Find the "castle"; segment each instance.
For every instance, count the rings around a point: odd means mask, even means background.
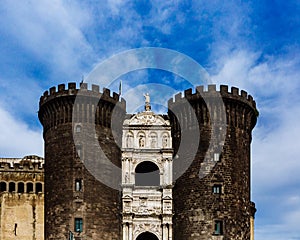
[[[40,99],[38,117],[43,126],[43,135],[45,143],[45,209],[45,239],[59,239],[148,240],[249,239],[253,239],[255,206],[250,197],[250,146],[252,138],[252,130],[256,124],[258,112],[253,97],[233,86],[229,92],[227,86],[221,85],[218,91],[214,85],[209,85],[207,90],[200,86],[194,90],[188,89],[168,101],[168,114],[156,114],[152,112],[149,96],[146,95],[145,110],[136,114],[126,113],[126,102],[116,93],[111,94],[109,89],[100,90],[96,84],[89,87],[84,82],[77,87],[75,83],[69,83],[67,88],[63,83],[46,91]]]

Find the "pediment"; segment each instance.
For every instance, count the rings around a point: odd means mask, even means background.
[[[154,114],[154,113],[150,111],[146,111],[134,115],[132,118],[125,120],[124,124],[127,125],[156,125],[160,126],[165,125],[170,125],[169,121],[164,119],[162,116]]]

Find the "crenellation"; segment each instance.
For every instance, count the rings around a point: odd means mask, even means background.
[[[204,92],[204,86],[196,86],[196,93],[200,93],[200,94]]]
[[[243,90],[241,90],[241,97],[244,97],[242,98],[247,99],[247,92]]]
[[[97,93],[100,92],[100,88],[99,85],[92,84],[92,91]]]
[[[50,95],[52,95],[56,93],[56,87],[54,86],[49,89]]]
[[[44,90],[43,96],[46,97],[50,94],[49,93],[47,89],[45,92]],[[41,96],[41,98],[42,98],[42,97]]]
[[[68,84],[68,89],[71,90],[76,90],[76,83],[75,82],[71,82],[69,83]]]
[[[177,93],[174,98],[171,98],[168,103],[170,105],[175,104],[180,101],[184,98],[190,101],[194,101],[198,99],[203,99],[204,101],[213,97],[218,97],[217,93],[220,93],[220,95],[223,99],[231,99],[235,101],[238,100],[249,105],[253,110],[256,109],[256,104],[252,96],[247,94],[247,92],[243,90],[242,89],[240,94],[239,92],[239,88],[233,87],[231,87],[231,91],[228,90],[228,86],[226,85],[220,85],[220,89],[218,92],[215,84],[212,84],[207,86],[207,90],[204,89],[204,86],[197,86],[196,88],[196,92],[192,94],[192,89],[188,89],[184,91],[184,95],[183,97],[181,93]]]
[[[239,96],[239,88],[233,87],[231,87],[231,92],[233,96]]]
[[[175,102],[182,99],[182,93],[180,92],[176,94],[175,97]],[[173,102],[174,102],[174,101],[173,100]]]
[[[220,85],[220,93],[223,94],[225,93],[226,95],[228,92],[228,85]]]
[[[118,94],[114,92],[113,93],[113,98],[114,100],[119,101],[119,94]]]
[[[208,92],[216,92],[216,85],[215,84],[212,84],[208,85]]]
[[[58,92],[66,91],[65,90],[65,84],[59,84],[58,87]]]
[[[185,90],[184,91],[184,97],[186,98],[190,98],[192,95],[192,88],[190,88]]]
[[[6,159],[0,158],[0,171],[22,171],[26,172],[43,171],[44,167],[44,161],[42,160],[39,162],[32,162],[27,160],[19,159]]]
[[[82,83],[84,82],[80,83],[80,90],[88,90],[88,84],[86,83]]]

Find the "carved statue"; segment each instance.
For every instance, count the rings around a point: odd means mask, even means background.
[[[145,93],[147,94],[144,94],[145,100],[145,109],[146,111],[150,111],[151,109],[150,101],[150,97],[149,93]]]
[[[147,104],[145,105],[150,104],[150,97],[149,93],[145,93],[147,94],[144,94],[145,100],[145,104]]]

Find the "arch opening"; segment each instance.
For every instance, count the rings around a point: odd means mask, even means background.
[[[23,182],[19,182],[18,185],[18,191],[17,189],[18,193],[24,193],[24,183]]]
[[[141,233],[136,239],[137,240],[159,240],[153,233],[147,232],[143,232],[145,233]]]
[[[15,192],[16,188],[15,183],[14,182],[10,182],[9,185],[9,192]]]
[[[158,166],[154,163],[150,161],[145,161],[138,164],[135,170],[135,185],[138,186],[159,186],[160,184],[160,177],[159,170]]]
[[[36,190],[35,188],[36,192],[37,193],[43,192],[43,190],[42,183],[36,183]]]
[[[30,193],[33,192],[33,183],[29,182],[26,184],[26,193]]]
[[[6,182],[1,182],[0,185],[0,192],[8,191],[7,190],[7,186]]]

